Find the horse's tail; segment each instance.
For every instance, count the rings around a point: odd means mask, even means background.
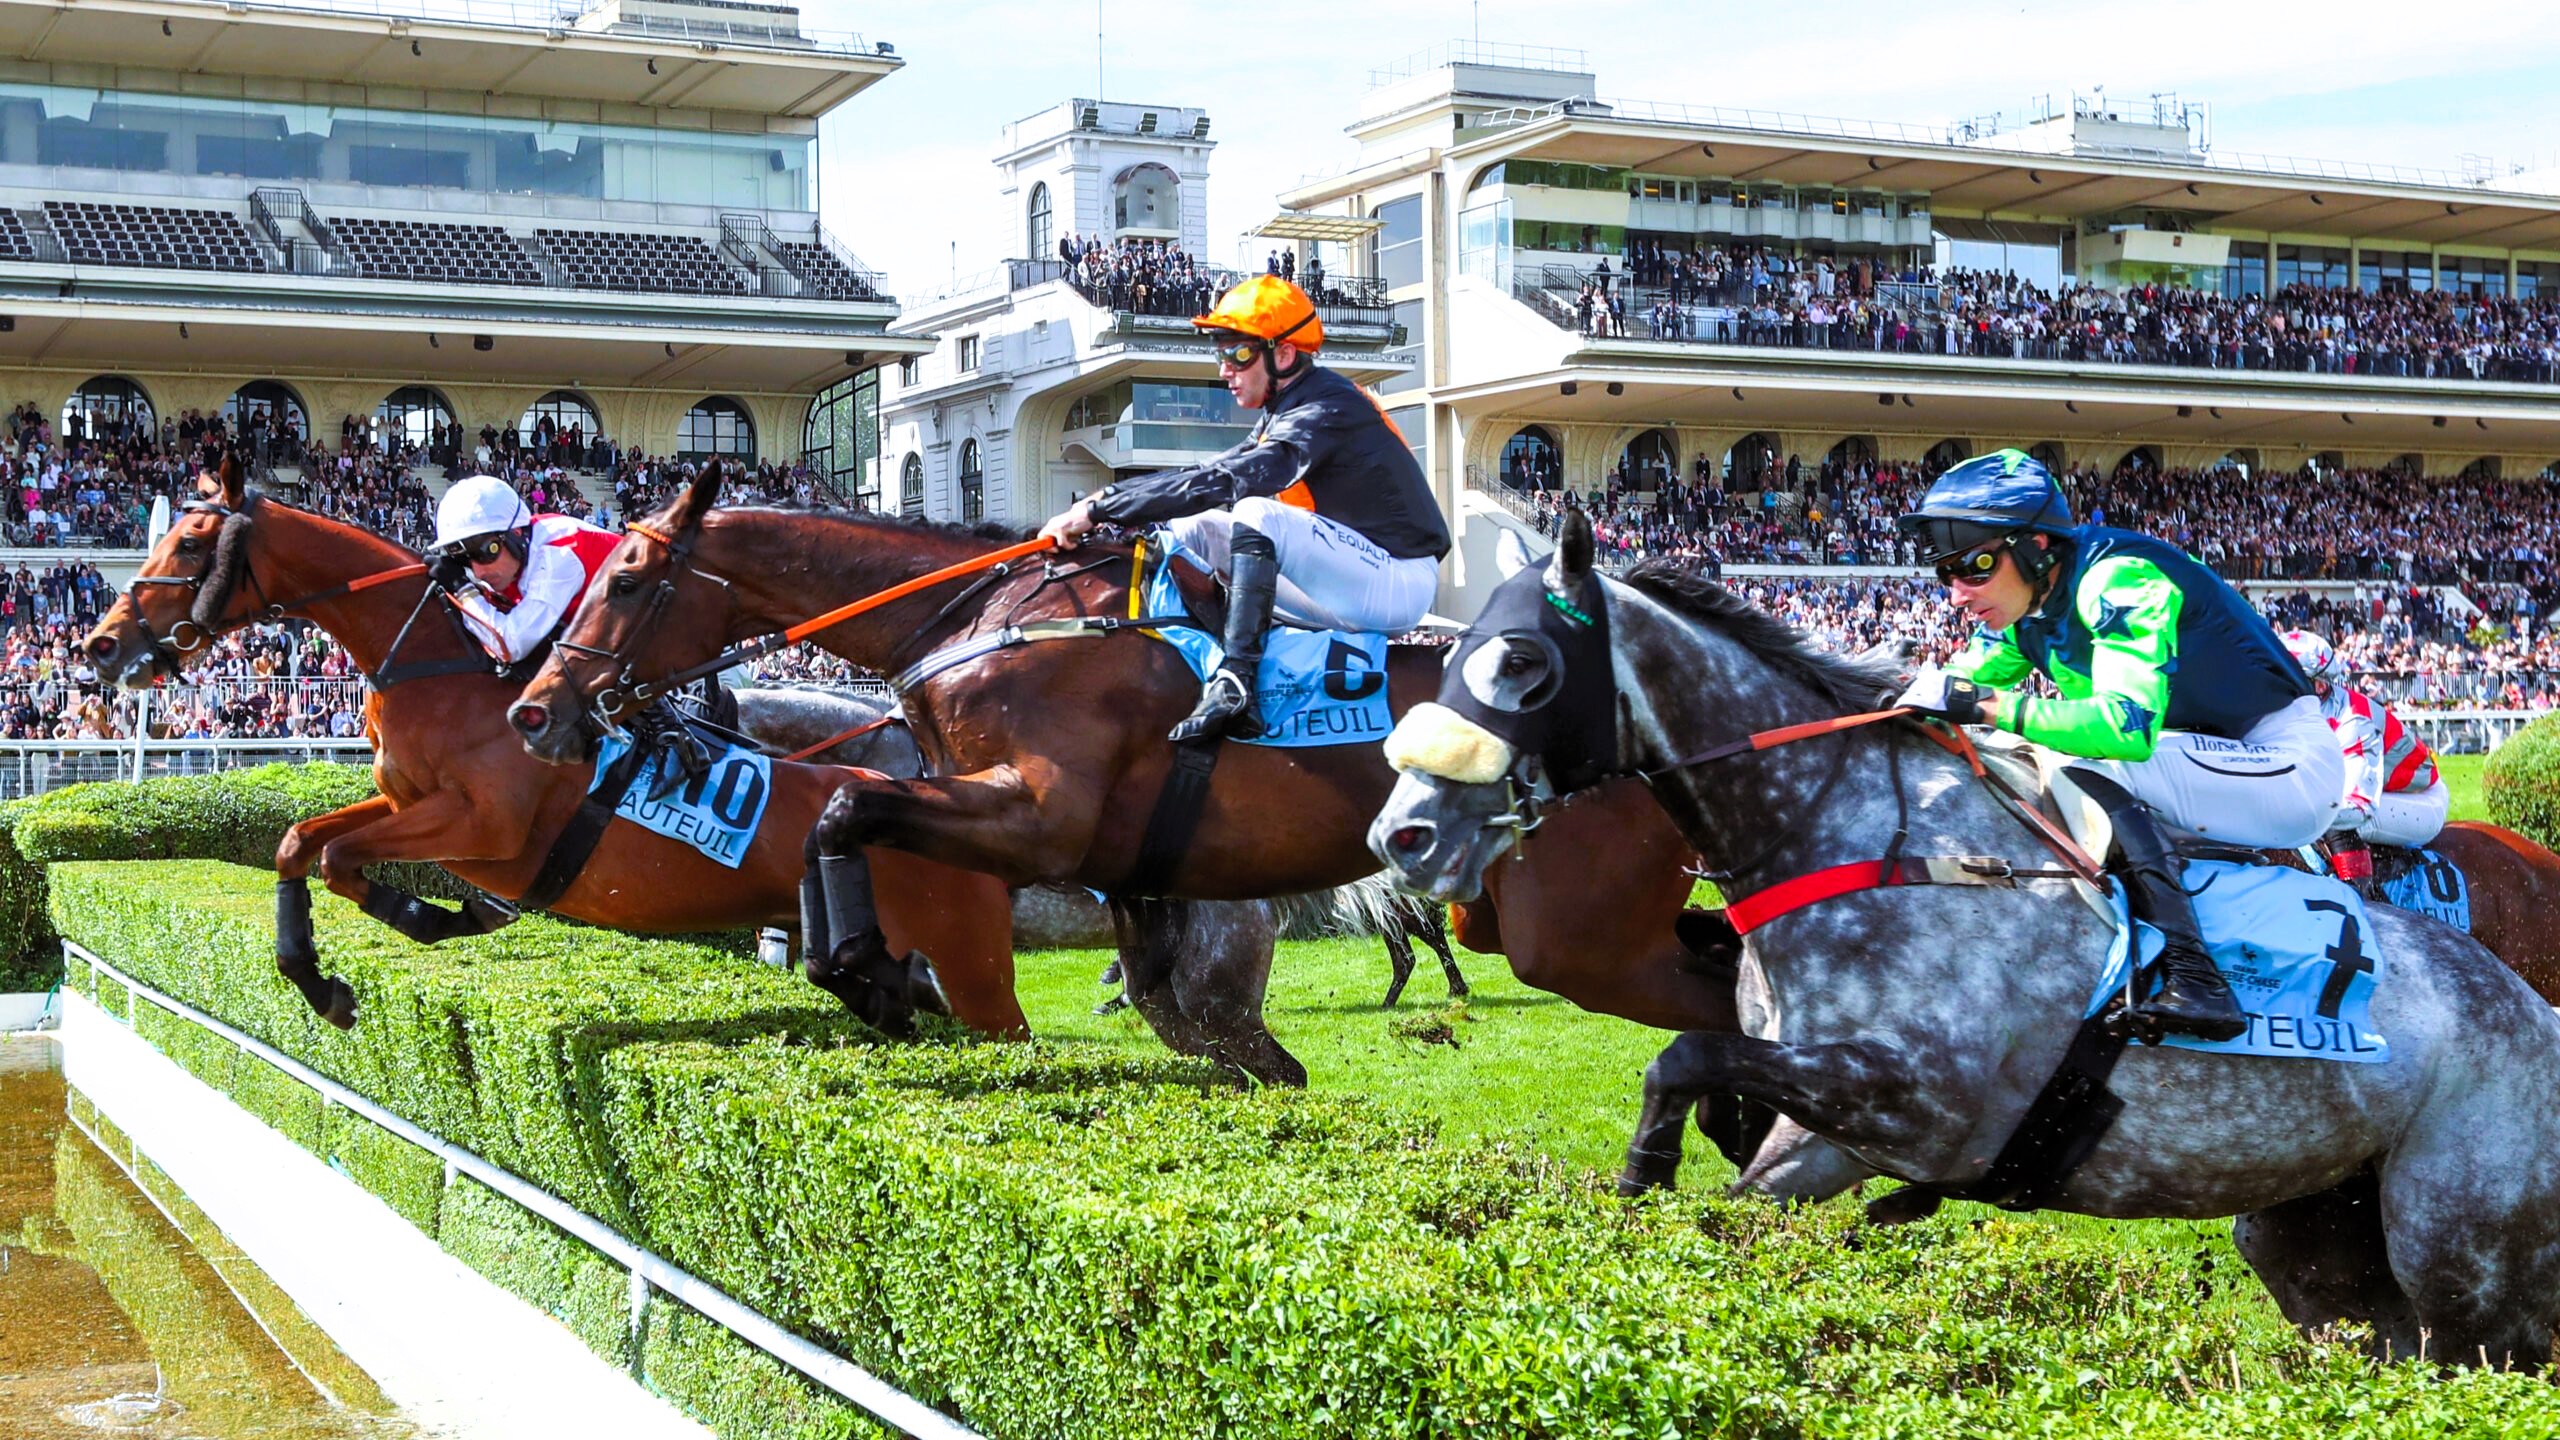
[[[1272,901],[1283,936],[1290,939],[1334,938],[1374,935],[1388,931],[1400,918],[1417,915],[1416,902],[1400,894],[1384,871],[1334,889],[1278,898]]]

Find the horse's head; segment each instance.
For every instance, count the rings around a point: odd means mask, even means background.
[[[507,713],[533,756],[554,764],[580,763],[592,757],[594,729],[580,723],[591,712],[607,726],[616,726],[668,676],[717,655],[727,639],[733,593],[728,583],[691,563],[704,521],[718,499],[723,477],[718,462],[709,462],[688,488],[655,515],[632,523],[537,673]]]
[[[1448,657],[1439,698],[1409,711],[1385,744],[1400,779],[1369,833],[1370,847],[1409,891],[1445,902],[1479,895],[1485,869],[1536,822],[1540,805],[1595,783],[1621,767],[1606,595],[1592,568],[1593,544],[1589,521],[1575,509],[1569,513],[1552,562],[1536,569],[1517,539],[1506,534],[1498,552],[1507,577]]]
[[[251,574],[252,517],[258,497],[245,491],[238,460],[226,457],[219,471],[221,492],[189,502],[153,547],[142,568],[82,644],[104,681],[130,689],[143,689],[174,675],[208,650],[214,636],[257,618],[261,607],[254,578],[243,595],[242,577]]]

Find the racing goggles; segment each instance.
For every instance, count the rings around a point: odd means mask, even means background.
[[[1215,353],[1220,362],[1238,369],[1250,368],[1265,351],[1267,343],[1257,338],[1244,336],[1231,336],[1218,342]]]
[[[501,531],[455,541],[449,548],[449,553],[457,554],[475,564],[492,564],[506,551],[505,536]]]
[[[1938,582],[1948,586],[1981,584],[1997,570],[2001,559],[2013,542],[2012,537],[2003,536],[1955,555],[1936,561],[1934,568]]]

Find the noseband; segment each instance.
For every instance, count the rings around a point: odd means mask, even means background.
[[[630,655],[643,649],[673,602],[677,572],[686,569],[728,590],[730,582],[688,563],[700,533],[698,516],[672,535],[641,522],[629,522],[625,531],[659,544],[669,551],[667,571],[653,586],[646,605],[625,636],[611,649],[573,642],[564,636],[554,641],[554,649],[607,668],[614,678],[586,701],[587,708],[609,726],[617,725],[619,718],[648,704],[659,692],[659,687],[640,680]]]
[[[193,575],[136,574],[126,588],[132,622],[149,642],[151,652],[173,671],[182,667],[185,658],[222,636],[254,624],[281,622],[295,610],[425,571],[422,562],[400,566],[283,601],[269,601],[250,561],[245,537],[262,497],[251,493],[236,510],[208,497],[186,503],[183,513],[218,516],[223,521],[203,568]],[[190,613],[163,636],[156,633],[141,608],[139,590],[148,584],[183,588],[195,597]],[[243,614],[226,619],[221,615],[244,577],[255,603]]]

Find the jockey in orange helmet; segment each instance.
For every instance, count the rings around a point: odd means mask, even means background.
[[[1223,664],[1207,681],[1198,707],[1170,733],[1176,742],[1223,734],[1249,739],[1261,730],[1252,704],[1263,635],[1274,615],[1304,626],[1392,634],[1418,625],[1436,592],[1438,562],[1452,543],[1445,522],[1409,446],[1365,389],[1312,362],[1324,330],[1314,305],[1296,284],[1276,276],[1256,275],[1236,285],[1193,324],[1216,338],[1221,377],[1240,405],[1266,412],[1250,440],[1198,466],[1109,484],[1050,520],[1041,533],[1068,547],[1099,525],[1168,522],[1174,541],[1230,580]]]

